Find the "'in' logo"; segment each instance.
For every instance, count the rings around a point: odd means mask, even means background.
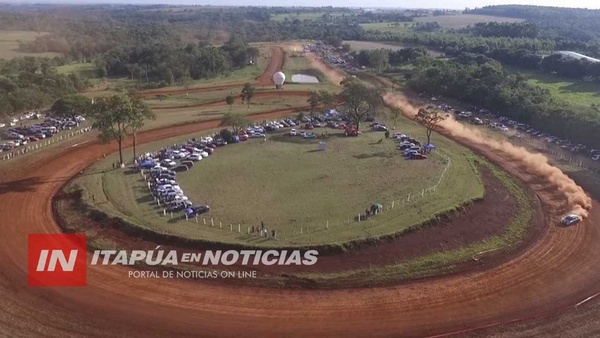
[[[29,286],[86,286],[86,235],[58,235],[30,234],[28,238],[28,282]]]

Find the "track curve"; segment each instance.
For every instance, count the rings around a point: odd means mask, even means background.
[[[32,332],[47,336],[84,335],[89,336],[172,336],[177,335],[238,336],[242,333],[248,336],[399,336],[425,336],[501,322],[573,304],[598,291],[600,275],[595,259],[600,253],[599,206],[596,201],[588,219],[576,227],[564,228],[551,226],[538,244],[520,257],[487,271],[383,288],[324,291],[316,291],[238,288],[194,282],[153,279],[128,279],[126,270],[120,267],[88,266],[88,286],[84,288],[27,288],[27,234],[32,233],[59,233],[59,228],[52,216],[51,199],[65,181],[106,153],[116,150],[114,144],[104,145],[91,141],[44,157],[17,171],[3,173],[0,201],[0,218],[3,235],[0,239],[0,326],[8,336],[30,336]],[[514,175],[529,183],[540,198],[546,212],[546,222],[556,225],[563,198],[538,179],[486,149],[476,149]],[[138,144],[218,126],[218,120],[140,133]],[[269,116],[257,115],[258,120]]]

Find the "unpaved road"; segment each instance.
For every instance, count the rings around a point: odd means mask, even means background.
[[[116,336],[280,336],[290,337],[322,336],[365,337],[388,336],[426,336],[503,322],[571,305],[598,291],[600,280],[597,258],[600,254],[600,206],[596,200],[588,219],[575,227],[564,228],[555,226],[563,207],[563,197],[543,181],[524,172],[518,164],[512,163],[487,149],[475,149],[531,186],[540,199],[549,229],[535,246],[521,256],[490,270],[398,286],[379,288],[325,291],[316,291],[240,288],[192,282],[155,279],[128,279],[126,269],[118,267],[88,266],[88,286],[80,288],[27,288],[27,234],[32,233],[58,233],[59,229],[52,216],[51,199],[67,179],[95,161],[103,153],[115,150],[115,145],[105,145],[89,142],[27,160],[29,164],[16,170],[4,171],[0,180],[0,308],[0,326],[2,334],[13,337]],[[141,133],[137,139],[142,143],[219,126],[217,121],[168,128]],[[254,116],[265,119],[273,116]]]
[[[342,336],[384,336],[388,335],[419,336],[440,333],[507,320],[572,304],[586,297],[598,288],[600,277],[595,258],[600,254],[600,231],[594,223],[598,218],[599,205],[592,209],[592,216],[582,224],[568,228],[551,227],[539,243],[524,255],[488,271],[393,287],[354,290],[314,291],[238,288],[189,282],[148,279],[128,279],[126,269],[100,266],[89,267],[87,288],[28,288],[26,279],[27,261],[27,233],[55,233],[60,231],[52,217],[51,198],[66,180],[116,146],[90,142],[61,152],[41,163],[33,163],[20,171],[9,173],[3,177],[0,199],[3,236],[0,240],[0,302],[3,310],[0,315],[0,326],[9,336],[29,336],[33,330],[51,336],[70,334],[116,336],[127,334],[172,336],[178,334],[231,336],[241,333],[245,335],[304,336],[313,335]],[[531,183],[544,205],[548,222],[557,221],[552,211],[562,201],[540,181],[528,176],[516,166],[504,168]],[[141,143],[217,126],[219,122],[205,122],[200,124],[169,128],[142,133],[138,138]]]

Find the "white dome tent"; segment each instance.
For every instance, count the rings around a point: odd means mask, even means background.
[[[280,71],[273,74],[272,79],[273,83],[275,84],[277,89],[283,88],[282,87],[285,82],[286,77],[284,73]]]

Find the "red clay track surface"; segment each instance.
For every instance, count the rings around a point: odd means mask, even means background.
[[[282,47],[273,47],[272,50],[271,59],[269,64],[267,68],[263,74],[256,79],[259,85],[264,86],[273,85],[272,78],[273,74],[277,72],[282,70],[283,65],[284,61],[284,53]]]
[[[279,91],[256,91],[252,100],[263,99],[277,98],[281,97],[283,99],[290,96],[299,97],[308,97],[310,93],[307,91],[281,90]],[[227,106],[226,100],[220,100],[208,103],[202,103],[183,105],[165,106],[161,106],[153,108],[154,110],[175,109],[181,109],[197,107],[204,107],[208,108],[215,107],[223,107]],[[240,96],[236,96],[239,98]]]
[[[334,336],[353,337],[400,336],[404,337],[435,335],[504,322],[572,305],[599,291],[600,271],[597,267],[597,258],[600,254],[600,205],[595,201],[589,218],[579,225],[566,228],[556,226],[565,199],[539,178],[530,176],[517,165],[486,149],[475,149],[529,185],[538,196],[545,212],[543,221],[550,226],[538,243],[521,256],[490,270],[390,287],[362,289],[317,291],[235,287],[196,282],[155,279],[127,279],[127,270],[121,267],[88,266],[88,286],[80,288],[27,288],[27,235],[31,233],[60,233],[59,228],[52,215],[51,201],[65,181],[106,153],[116,150],[115,145],[102,145],[92,141],[72,147],[15,160],[9,166],[16,168],[18,163],[27,163],[11,171],[3,164],[0,181],[0,321],[1,334],[12,337],[45,336],[49,337],[82,336],[93,337],[172,336]],[[142,143],[217,127],[218,120],[140,133],[138,139]],[[267,119],[284,113],[277,112],[266,115],[254,115],[255,119]]]
[[[235,84],[205,87],[200,87],[185,89],[183,88],[170,90],[158,89],[148,90],[138,93],[143,97],[162,95],[180,95],[188,93],[197,93],[209,91],[216,91],[242,87],[243,84],[239,83]],[[262,86],[273,86],[272,77],[274,73],[282,70],[284,59],[284,53],[282,47],[273,47],[270,62],[263,74],[256,78],[257,85]]]
[[[128,279],[126,269],[120,267],[88,266],[88,286],[81,288],[27,288],[27,234],[32,233],[59,233],[59,228],[52,216],[51,199],[65,181],[96,160],[102,153],[115,150],[115,146],[89,142],[44,158],[19,170],[3,173],[0,200],[0,215],[2,234],[0,241],[0,325],[4,334],[11,336],[30,336],[34,333],[50,336],[80,335],[91,336],[172,336],[176,335],[237,336],[423,336],[443,333],[505,321],[574,304],[597,291],[600,280],[596,259],[600,253],[600,231],[597,225],[600,207],[595,201],[590,218],[578,226],[566,228],[551,226],[539,243],[520,257],[487,271],[385,288],[321,291],[287,290],[231,287],[193,282],[155,279]],[[535,178],[529,177],[517,167],[504,166],[515,175],[530,182],[540,198],[547,213],[545,221],[554,224],[558,218],[551,213],[563,200]],[[138,140],[142,143],[218,126],[218,121],[213,121],[141,133]],[[258,120],[278,115],[274,113],[270,116],[255,116]],[[501,162],[493,153],[486,153],[491,158]]]

